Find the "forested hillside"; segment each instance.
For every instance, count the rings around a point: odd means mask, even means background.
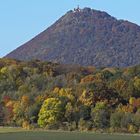
[[[0,125],[5,126],[21,126],[28,129],[39,127],[47,129],[77,130],[106,130],[110,132],[129,132],[134,133],[140,131],[140,66],[125,68],[106,68],[86,67],[71,65],[61,65],[56,63],[46,62],[42,62],[38,60],[26,62],[7,59],[0,59]]]
[[[68,12],[57,21],[54,24],[44,31],[28,42],[24,44],[6,56],[8,58],[13,58],[21,60],[29,60],[36,59],[54,62],[57,62],[65,64],[79,64],[84,66],[93,65],[91,66],[103,67],[101,66],[110,67],[115,66],[119,67],[132,66],[140,64],[139,59],[140,61],[140,26],[137,25],[125,20],[118,20],[108,14],[108,13],[88,8],[73,10]]]

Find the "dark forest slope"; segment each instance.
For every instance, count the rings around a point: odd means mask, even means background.
[[[91,8],[83,8],[85,9],[74,11],[70,11],[68,12],[51,26],[46,30],[34,38],[30,41],[20,47],[9,54],[5,57],[14,58],[22,60],[28,60],[35,59],[46,60],[68,64],[92,65],[97,66],[116,66],[123,67],[128,66],[135,65],[140,63],[140,26],[127,21],[122,20],[118,20],[105,12],[89,9]]]

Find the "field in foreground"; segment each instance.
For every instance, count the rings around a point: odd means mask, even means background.
[[[4,128],[0,128],[0,140],[139,140],[140,138],[140,136],[124,135],[120,135],[102,134],[98,134],[90,133],[82,132],[84,133],[76,132],[56,132],[38,131],[25,131],[21,129]]]

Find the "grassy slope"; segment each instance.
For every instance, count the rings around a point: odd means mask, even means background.
[[[140,136],[121,135],[117,135],[101,134],[88,133],[72,132],[56,132],[38,131],[26,131],[22,129],[18,128],[0,128],[0,140],[140,140]]]

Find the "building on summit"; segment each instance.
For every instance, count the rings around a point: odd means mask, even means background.
[[[76,12],[80,12],[81,10],[79,6],[79,4],[76,9],[75,7],[73,11]]]

